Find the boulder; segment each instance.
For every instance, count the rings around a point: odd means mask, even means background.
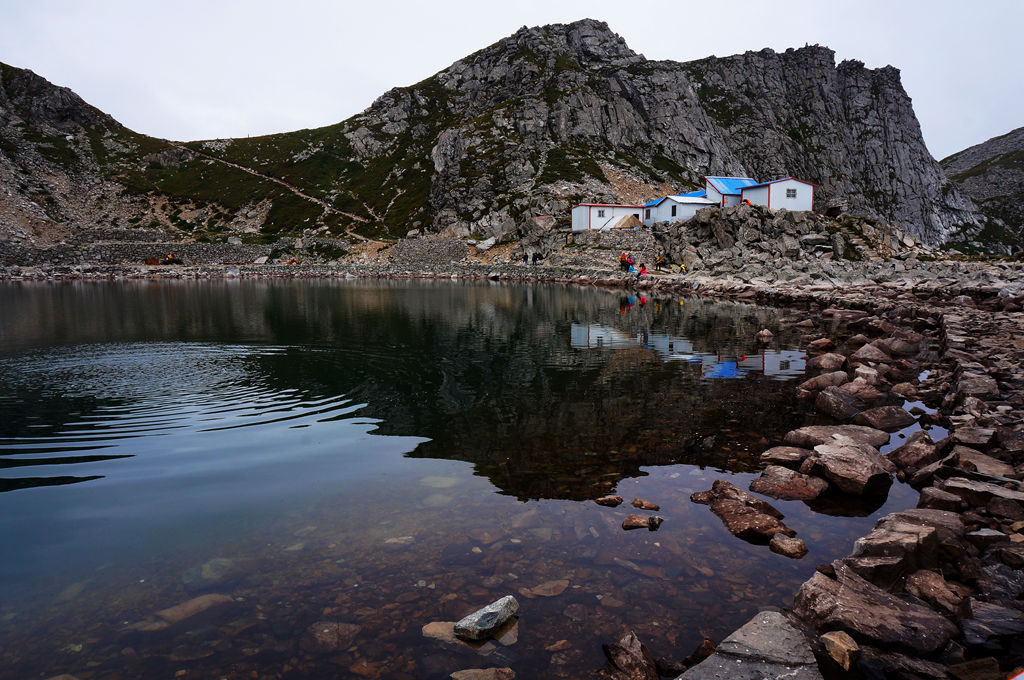
[[[920,570],[911,574],[906,578],[905,589],[908,593],[926,602],[934,608],[950,616],[956,616],[963,597],[951,589],[939,572],[934,570]]]
[[[882,406],[863,411],[854,418],[854,423],[889,432],[895,432],[916,422],[915,418],[901,407],[897,406]]]
[[[594,502],[600,505],[608,507],[616,507],[623,502],[623,498],[620,496],[603,496],[605,497],[596,498]]]
[[[851,361],[878,363],[888,363],[894,361],[888,354],[872,343],[873,344],[866,344],[861,347],[849,357]]]
[[[995,498],[1000,498],[1024,508],[1024,492],[1010,489],[991,483],[967,479],[962,477],[953,477],[942,481],[938,485],[940,489],[958,496],[970,506],[975,507],[983,507]]]
[[[996,436],[996,432],[995,428],[976,427],[961,427],[950,433],[951,438],[954,443],[983,450],[988,449],[994,442]]]
[[[939,650],[958,632],[956,626],[929,608],[897,597],[868,582],[858,575],[847,565],[839,563],[835,566],[835,579],[818,572],[802,585],[794,600],[793,613],[817,631],[843,630],[859,641],[894,647],[919,655],[931,654]]]
[[[835,353],[826,353],[809,359],[806,363],[806,368],[810,370],[818,370],[828,372],[835,372],[840,370],[846,362],[845,356]]]
[[[970,645],[986,645],[1004,637],[1014,637],[1024,635],[1024,611],[994,603],[986,602],[973,598],[968,598],[968,617],[961,621],[961,626],[965,641]]]
[[[858,398],[845,391],[841,387],[829,386],[819,392],[815,401],[815,409],[819,412],[840,420],[851,420],[860,413],[862,404]]]
[[[771,466],[775,465],[797,469],[805,458],[812,454],[812,450],[808,449],[790,446],[777,446],[764,451],[760,456],[760,461],[762,465]]]
[[[955,512],[963,509],[965,504],[958,496],[934,487],[927,487],[921,490],[917,506],[918,508],[942,510]]]
[[[854,379],[861,379],[865,382],[871,385],[876,385],[881,379],[878,370],[872,367],[866,366],[857,366],[854,372]]]
[[[856,540],[848,563],[858,574],[876,584],[888,586],[903,576],[918,570],[934,568],[938,561],[938,534],[935,528],[915,522],[893,521],[883,517],[868,534]],[[857,558],[888,558],[883,560],[861,560]]]
[[[463,618],[455,624],[454,633],[458,638],[466,640],[482,640],[486,639],[518,613],[519,607],[518,603],[512,595],[507,595]]]
[[[869,401],[877,400],[882,398],[886,395],[861,377],[857,377],[852,381],[836,388],[860,400]]]
[[[823,477],[842,492],[857,495],[884,495],[892,484],[891,464],[873,447],[849,437],[837,436],[832,442],[816,446],[812,455],[801,464],[800,472],[814,476]]]
[[[817,446],[831,441],[835,435],[840,435],[860,441],[874,447],[879,447],[888,444],[891,435],[873,428],[856,425],[823,426],[822,425],[804,427],[788,432],[784,438],[784,443],[790,446],[808,449],[812,449]]]
[[[749,488],[753,492],[784,500],[809,500],[815,498],[828,488],[828,483],[820,478],[808,476],[782,466],[773,465],[766,468],[760,477],[752,481]]]
[[[596,672],[593,677],[598,680],[660,680],[655,660],[646,646],[641,643],[634,632],[630,631],[616,643],[603,645],[602,648],[606,657],[606,663],[604,667]]]
[[[712,655],[680,676],[677,680],[719,680],[726,677],[732,680],[760,680],[785,678],[789,680],[821,680],[821,675],[807,639],[779,613],[766,611],[756,615],[747,623],[722,641]]]
[[[849,381],[848,375],[842,371],[836,371],[829,373],[825,373],[809,379],[798,386],[797,391],[799,395],[809,396],[829,386],[838,386]]]
[[[889,453],[888,457],[898,468],[905,469],[910,468],[917,469],[938,461],[940,457],[939,450],[927,432],[922,429],[911,434],[903,445]]]
[[[1000,395],[998,384],[995,379],[985,374],[966,371],[961,374],[954,387],[954,391],[964,397],[971,396],[984,400],[989,399],[998,399]]]
[[[965,470],[994,476],[1009,477],[1014,474],[1014,467],[1009,464],[965,446],[955,446],[952,453],[957,455],[957,466]]]
[[[829,338],[822,337],[808,343],[807,350],[808,352],[817,353],[828,352],[835,348],[835,343]]]

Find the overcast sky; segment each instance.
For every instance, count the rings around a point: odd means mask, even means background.
[[[420,81],[462,57],[515,32],[519,27],[568,22],[587,17],[604,20],[636,51],[652,59],[692,60],[711,55],[723,56],[769,47],[778,51],[807,44],[827,45],[836,51],[838,59],[860,59],[869,67],[896,66],[912,99],[929,149],[938,158],[1024,125],[1024,0],[856,0],[714,1],[572,0],[491,1],[434,0],[430,2],[294,0],[0,0],[0,61],[28,69],[70,89],[137,132],[177,140],[253,135],[333,124],[361,111],[387,89]]]

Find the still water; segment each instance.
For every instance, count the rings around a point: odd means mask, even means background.
[[[732,537],[707,507],[690,503],[689,495],[724,477],[744,489],[757,471],[757,455],[792,428],[816,421],[792,395],[805,367],[798,334],[776,309],[566,287],[435,282],[237,281],[6,284],[0,292],[0,678],[44,678],[67,672],[79,678],[444,678],[460,668],[511,666],[521,678],[583,677],[603,663],[600,646],[632,628],[657,656],[682,659],[707,635],[719,639],[760,609],[786,607],[816,564],[844,555],[880,514],[910,506],[912,494],[896,484],[888,499],[861,506],[773,501],[811,551],[797,562]],[[508,593],[520,599],[519,624],[499,641],[476,647],[423,635],[424,625],[458,618]],[[621,530],[635,496],[660,504],[665,521],[658,532]],[[600,507],[590,500],[612,492],[627,499],[619,508]],[[753,339],[762,327],[776,334],[767,349]],[[316,640],[315,630],[345,631],[329,641]]]

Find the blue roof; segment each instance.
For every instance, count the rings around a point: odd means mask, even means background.
[[[713,188],[723,195],[739,195],[742,189],[746,187],[758,184],[756,180],[749,178],[725,177],[713,177],[707,176],[705,179],[710,183]]]
[[[665,197],[653,200],[643,205],[644,208],[655,207],[668,198],[702,198],[706,197],[706,190],[700,190],[683,194],[670,196]]]

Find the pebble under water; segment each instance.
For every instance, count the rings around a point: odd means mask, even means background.
[[[798,333],[776,309],[561,286],[413,282],[233,281],[22,283],[0,285],[0,537],[0,678],[47,678],[67,672],[81,680],[127,678],[444,678],[459,669],[509,666],[522,678],[582,678],[603,664],[601,646],[632,629],[656,656],[682,660],[707,635],[718,640],[763,608],[785,608],[817,564],[845,555],[880,515],[913,505],[913,493],[897,483],[887,498],[863,505],[774,501],[811,552],[794,561],[733,537],[707,508],[688,499],[722,477],[745,489],[759,468],[757,455],[795,427],[820,421],[792,396],[805,366]],[[520,601],[519,621],[494,640],[470,645],[453,640],[445,625],[509,593]],[[658,503],[664,522],[658,531],[623,531],[633,497]],[[614,492],[627,500],[615,509],[591,500]],[[764,327],[775,333],[767,347],[753,338]]]

